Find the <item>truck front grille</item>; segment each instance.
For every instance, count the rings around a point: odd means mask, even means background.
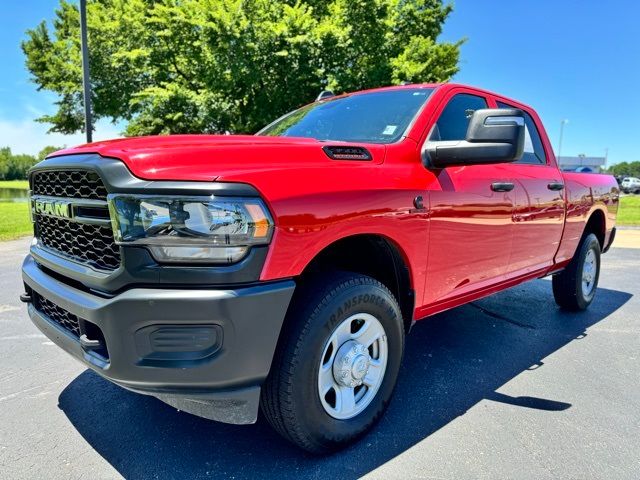
[[[34,171],[31,176],[31,190],[34,197],[58,198],[72,201],[77,199],[72,211],[81,215],[77,218],[65,218],[41,214],[34,214],[35,232],[41,246],[63,256],[100,270],[113,271],[121,265],[120,249],[115,242],[111,226],[108,221],[109,215],[107,205],[107,191],[98,174],[92,171],[74,170],[48,171]],[[89,216],[95,218],[98,222],[88,222],[81,217],[87,217],[87,211]],[[81,203],[90,203],[89,208]]]
[[[35,215],[34,219],[37,226],[38,238],[42,245],[80,262],[102,270],[116,270],[120,265],[120,251],[114,240],[112,230],[110,226],[86,224],[80,223],[70,220],[42,215]]]
[[[32,186],[31,184],[32,195],[39,195],[70,198],[77,198],[99,200],[106,200],[108,193],[103,183],[97,173],[90,171],[73,170],[73,171],[64,170],[62,171],[48,171],[34,172],[32,176]]]
[[[33,291],[32,293],[33,303],[36,310],[50,320],[54,322],[75,336],[80,338],[80,323],[78,317],[54,303],[38,294],[37,292]]]

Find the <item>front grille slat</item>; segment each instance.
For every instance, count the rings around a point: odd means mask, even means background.
[[[64,170],[60,171],[50,171],[34,172],[32,176],[32,183],[31,187],[33,195],[39,195],[72,198],[76,198],[100,200],[106,200],[108,193],[98,174],[91,171],[71,171]]]
[[[115,242],[111,225],[105,224],[83,223],[81,217],[76,220],[40,214],[35,214],[36,234],[41,245],[46,248],[73,260],[100,270],[113,271],[121,265],[120,249]],[[33,196],[59,197],[66,199],[100,200],[106,201],[108,192],[98,174],[92,171],[74,170],[48,171],[35,171],[31,176],[31,188]],[[76,215],[80,217],[88,215],[94,218],[109,219],[107,207],[81,205],[76,207]]]
[[[35,292],[33,292],[33,299],[36,310],[74,335],[79,338],[81,334],[79,317],[66,310]]]
[[[38,237],[44,246],[99,269],[108,270],[114,270],[120,266],[120,254],[119,247],[115,244],[111,227],[105,226],[79,223],[70,220],[42,215],[36,215],[35,220],[37,225]]]

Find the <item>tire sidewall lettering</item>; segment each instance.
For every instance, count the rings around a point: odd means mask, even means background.
[[[344,300],[334,313],[331,314],[329,318],[329,324],[332,328],[349,315],[359,310],[365,313],[372,313],[377,308],[384,306],[386,306],[385,313],[391,316],[395,319],[397,315],[394,309],[386,300],[383,296],[365,293],[366,294],[358,294],[350,296]],[[361,309],[357,309],[356,307],[362,307]]]

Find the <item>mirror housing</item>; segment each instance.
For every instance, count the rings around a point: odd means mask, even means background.
[[[514,162],[521,158],[524,150],[525,130],[524,113],[518,109],[481,109],[474,112],[469,123],[465,141],[433,141],[427,140],[423,146],[422,157],[425,166],[435,168],[443,168],[448,166],[461,165],[489,164]]]

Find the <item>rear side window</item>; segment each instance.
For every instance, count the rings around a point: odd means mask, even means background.
[[[434,141],[445,141],[464,140],[466,136],[468,124],[475,110],[483,109],[487,108],[487,102],[483,97],[467,94],[458,94],[451,98],[439,118],[430,135],[429,140]]]
[[[525,164],[547,164],[544,148],[538,130],[532,117],[524,110],[525,126],[525,139],[524,152],[522,158],[514,163]],[[518,108],[502,102],[497,102],[497,106],[500,108]]]

